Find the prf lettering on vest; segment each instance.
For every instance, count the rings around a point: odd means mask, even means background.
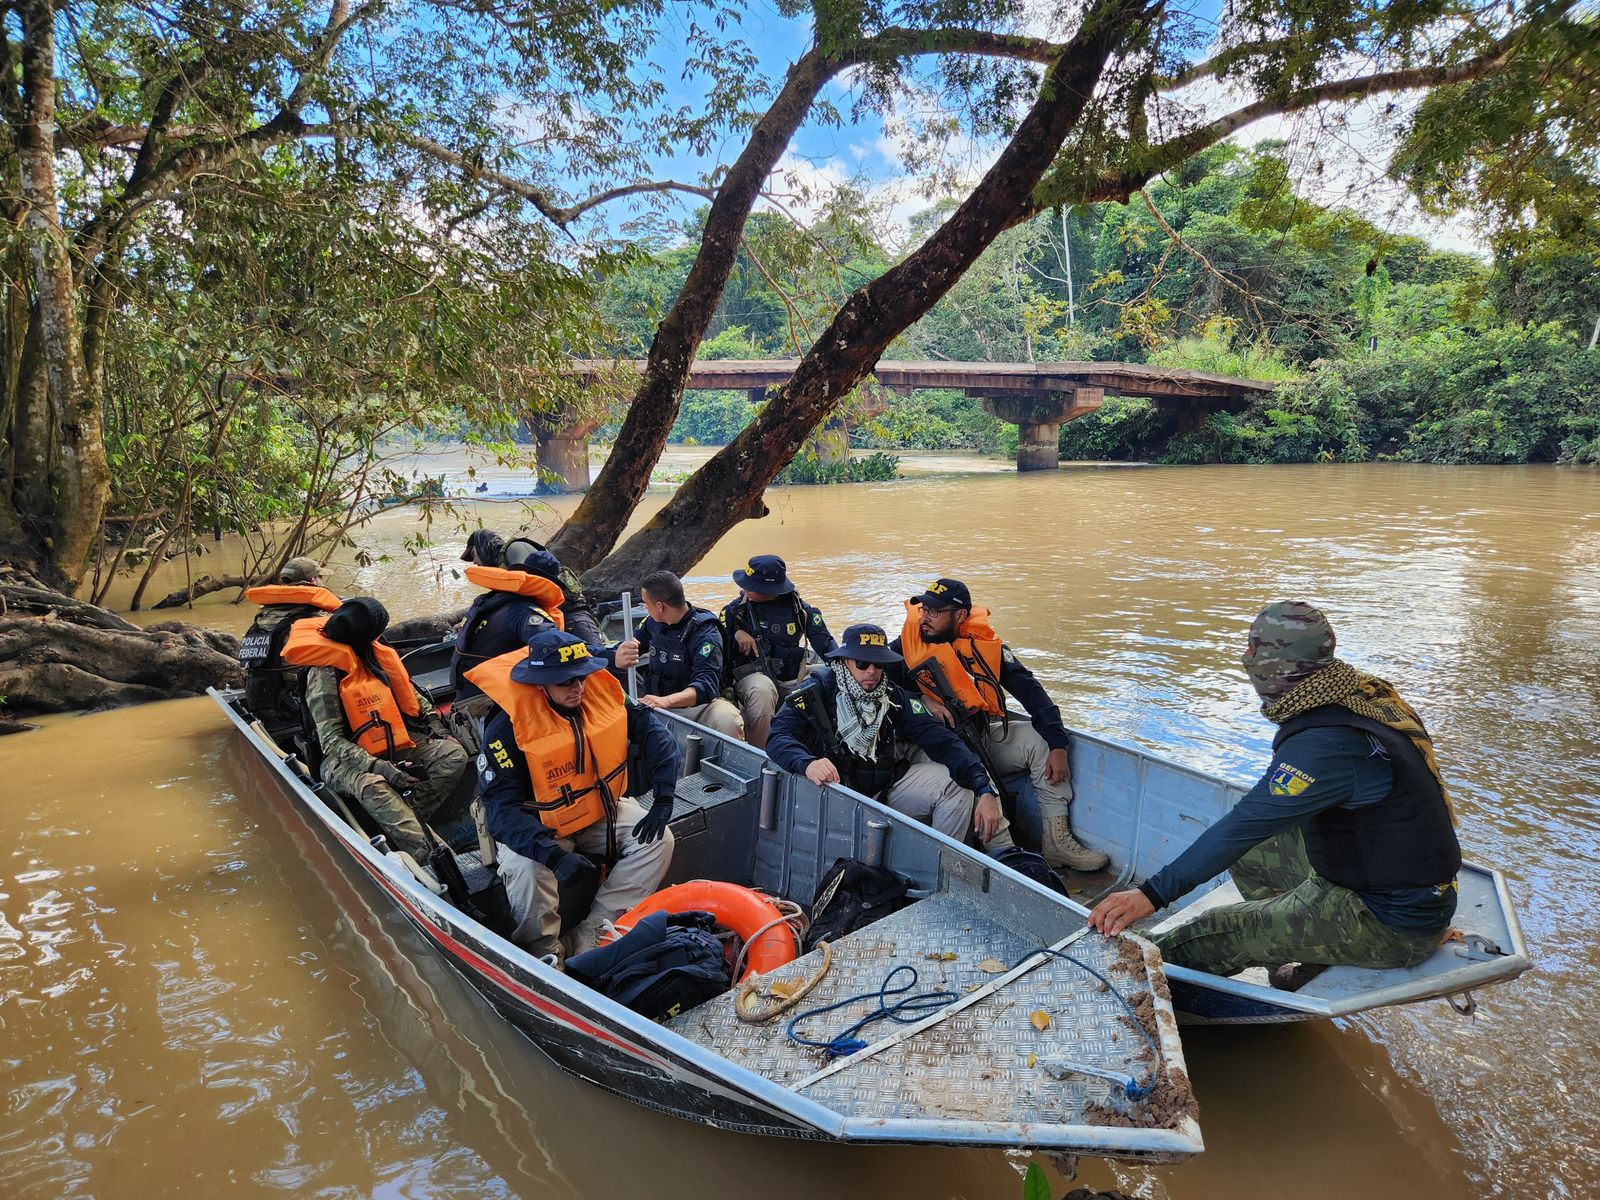
[[[495,762],[503,769],[511,769],[513,765],[508,752],[501,741],[497,740],[491,743],[490,748],[494,756]]]

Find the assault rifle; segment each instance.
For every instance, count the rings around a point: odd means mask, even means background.
[[[954,718],[956,732],[978,758],[996,791],[1008,820],[1014,820],[1017,807],[1016,799],[1006,786],[1000,772],[995,764],[984,735],[987,729],[988,717],[982,710],[971,709],[959,700],[938,659],[931,657],[910,671],[914,681],[920,683],[925,680]]]

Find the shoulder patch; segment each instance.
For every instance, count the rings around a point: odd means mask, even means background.
[[[709,641],[702,643],[698,653],[701,657],[708,657],[713,653],[714,645]]]
[[[1002,644],[1001,653],[1002,661],[1011,665],[1017,665],[1017,660],[1014,654],[1008,646]]]
[[[805,698],[794,698],[791,702],[794,708],[804,710],[806,703]]]
[[[811,611],[811,624],[819,626],[823,624],[823,617],[819,610],[813,608]]]
[[[928,711],[920,699],[913,697],[908,697],[908,702],[910,710],[914,713],[920,715],[927,715]]]
[[[1302,794],[1316,779],[1287,762],[1279,762],[1274,768],[1269,781],[1270,794],[1282,796],[1294,796]]]

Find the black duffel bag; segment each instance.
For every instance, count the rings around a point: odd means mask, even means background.
[[[715,934],[716,923],[710,913],[696,911],[681,913],[655,912],[639,920],[631,931],[616,941],[566,960],[565,973],[636,1012],[658,1021],[670,1018],[730,989],[731,971],[721,942]]]
[[[808,953],[821,941],[834,941],[911,903],[908,895],[909,881],[890,871],[854,859],[840,858],[820,881],[810,909],[811,924],[806,935],[804,948]]]

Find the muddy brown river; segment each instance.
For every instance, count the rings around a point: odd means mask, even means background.
[[[1600,1195],[1595,991],[1600,980],[1600,475],[1553,468],[1308,467],[1081,470],[1023,477],[944,457],[899,483],[774,490],[771,517],[739,527],[689,577],[691,595],[709,606],[732,594],[728,573],[753,553],[776,551],[837,631],[852,618],[899,623],[899,600],[938,574],[962,576],[1077,726],[1243,780],[1261,769],[1270,737],[1237,660],[1249,619],[1269,599],[1312,598],[1332,615],[1344,657],[1396,683],[1428,720],[1455,793],[1466,853],[1507,871],[1537,967],[1519,981],[1482,993],[1473,1020],[1435,1002],[1338,1023],[1186,1032],[1207,1152],[1182,1167],[1136,1168],[1084,1159],[1079,1182],[1158,1199]],[[44,732],[0,740],[0,1195],[10,1198],[193,1196],[802,1198],[1021,1197],[1020,1160],[997,1151],[848,1148],[729,1134],[645,1111],[560,1074],[433,957],[404,923],[345,877],[259,789],[213,704],[203,699],[49,722]],[[382,596],[398,618],[453,607],[470,595],[447,548],[408,554],[411,513],[383,514],[360,539],[387,561],[331,567],[334,590]],[[249,613],[216,600],[196,607],[196,619],[239,629]],[[504,530],[520,519],[512,504],[484,501],[477,510]]]

